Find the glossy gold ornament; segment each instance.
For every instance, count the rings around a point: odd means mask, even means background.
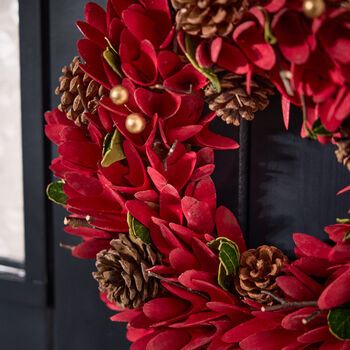
[[[324,12],[326,8],[326,5],[324,0],[304,0],[303,5],[303,11],[305,15],[306,16],[310,18],[315,18],[321,16]]]
[[[115,85],[110,91],[110,92],[109,96],[113,103],[120,105],[124,104],[128,101],[129,97],[129,91],[124,86],[120,85]]]
[[[141,114],[137,113],[132,113],[126,118],[125,122],[125,126],[128,131],[133,134],[137,134],[142,132],[145,129],[146,125],[146,121],[144,117]]]

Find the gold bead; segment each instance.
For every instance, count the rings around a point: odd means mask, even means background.
[[[303,11],[305,15],[306,16],[310,18],[315,18],[321,16],[324,12],[326,8],[326,5],[324,0],[304,0],[303,5]]]
[[[144,117],[141,114],[137,113],[133,113],[129,115],[128,116],[125,121],[125,126],[128,131],[133,134],[137,134],[142,132],[145,129],[146,125],[146,121]]]
[[[113,103],[120,105],[124,104],[128,101],[129,97],[129,91],[124,86],[120,85],[115,85],[110,91],[110,92],[109,96]]]

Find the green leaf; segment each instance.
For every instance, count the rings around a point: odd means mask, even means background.
[[[257,6],[258,9],[262,12],[263,12],[265,18],[264,37],[265,41],[270,44],[273,45],[277,43],[277,39],[274,35],[272,31],[271,26],[270,18],[268,13],[263,7],[259,6]]]
[[[345,235],[343,239],[343,243],[344,242],[350,239],[350,231],[348,231]]]
[[[115,162],[122,160],[126,158],[124,152],[122,145],[123,139],[123,137],[117,128],[113,133],[109,133],[105,136],[103,144],[103,148],[102,152],[103,158],[101,162],[102,167],[108,167]]]
[[[226,273],[226,275],[236,274],[239,264],[239,259],[236,249],[231,244],[224,242],[223,241],[220,245],[219,250],[219,259],[221,263],[225,269]]]
[[[220,287],[227,291],[233,288],[233,279],[236,274],[239,267],[240,257],[240,253],[238,245],[234,242],[224,237],[219,237],[213,241],[206,243],[210,248],[218,253],[219,260],[218,279],[218,283]]]
[[[57,182],[53,182],[48,185],[46,191],[47,195],[49,199],[57,204],[64,205],[66,205],[66,201],[68,198],[64,192],[63,190],[63,186],[64,182],[63,181],[59,181]]]
[[[218,284],[223,290],[227,291],[233,288],[233,283],[232,279],[227,278],[227,276],[224,268],[222,264],[219,264],[218,273]]]
[[[329,328],[331,333],[337,338],[341,340],[350,340],[350,302],[339,307],[330,310],[327,317]]]
[[[186,52],[185,54],[187,58],[193,66],[196,69],[201,73],[210,81],[213,88],[217,93],[221,93],[221,85],[218,76],[214,73],[213,69],[208,68],[204,68],[201,66],[199,64],[196,60],[195,56],[196,50],[196,45],[191,36],[186,34],[185,37],[185,46]]]
[[[308,136],[309,137],[314,140],[318,139],[317,138],[315,134],[312,130],[308,128],[307,123],[307,115],[305,99],[303,94],[300,94],[300,98],[302,106],[303,126],[304,125],[305,130]]]
[[[132,237],[141,239],[144,243],[149,244],[151,243],[151,241],[149,229],[140,222],[135,218],[128,212],[127,216],[127,220],[129,227],[129,232]]]
[[[120,78],[121,78],[125,77],[121,69],[121,62],[120,57],[117,51],[112,45],[108,38],[105,38],[108,44],[108,46],[104,52],[103,51],[103,56],[106,61],[112,69]]]
[[[350,218],[346,218],[340,219],[342,218],[338,218],[336,219],[337,223],[346,224],[350,224]]]
[[[322,124],[320,119],[317,119],[314,123],[312,127],[312,130],[314,134],[324,136],[332,136],[333,134],[333,133],[328,131]]]

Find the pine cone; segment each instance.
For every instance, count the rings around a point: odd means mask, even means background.
[[[249,120],[254,119],[254,114],[255,112],[264,110],[269,104],[269,95],[274,95],[274,88],[268,79],[259,75],[254,75],[251,81],[251,94],[249,95],[246,90],[246,80],[245,76],[222,70],[216,68],[216,72],[220,80],[222,90],[221,93],[217,93],[209,83],[204,89],[204,92],[211,110],[216,111],[217,116],[218,116],[228,124],[240,125],[240,117]]]
[[[68,119],[73,120],[76,125],[87,124],[87,120],[84,115],[85,111],[96,115],[98,103],[101,97],[106,93],[106,89],[83,72],[79,66],[81,62],[80,58],[76,56],[71,63],[69,69],[66,65],[62,70],[63,75],[59,79],[60,84],[56,89],[54,94],[58,95],[62,94],[61,99],[61,103],[57,108],[63,112],[67,112]],[[82,101],[79,91],[80,90],[84,100]]]
[[[350,138],[346,138],[342,139],[339,138],[335,138],[336,143],[338,147],[338,148],[335,152],[338,162],[341,163],[348,168],[349,172],[350,170]]]
[[[171,0],[173,6],[177,11],[176,17],[177,27],[182,29],[190,35],[199,36],[203,38],[211,38],[216,35],[223,36],[228,36],[233,30],[234,24],[240,20],[246,10],[251,6],[252,0]]]
[[[345,121],[340,128],[340,131],[342,135],[342,138],[334,138],[338,147],[338,148],[335,152],[338,162],[341,163],[348,168],[349,172],[350,170],[350,121]]]
[[[112,240],[110,244],[115,249],[104,250],[97,254],[96,266],[98,271],[93,273],[93,277],[99,282],[99,290],[102,292],[107,292],[107,296],[110,301],[121,307],[133,309],[140,306],[160,293],[161,287],[158,280],[148,276],[147,269],[161,262],[161,255],[153,249],[152,246],[144,243],[139,239],[135,239],[125,234],[119,234],[119,238]]]
[[[281,273],[284,266],[288,261],[288,260],[281,250],[273,246],[262,245],[256,249],[251,249],[243,252],[241,256],[239,269],[235,279],[235,288],[238,293],[245,298],[254,300],[260,303],[264,303],[271,305],[273,301],[270,296],[262,293],[261,291],[265,290],[278,295],[280,291],[275,280]]]

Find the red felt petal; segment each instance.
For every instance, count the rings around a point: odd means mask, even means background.
[[[317,282],[313,279],[295,267],[290,265],[286,265],[285,270],[286,272],[290,272],[292,274],[301,282],[306,286],[317,296],[319,296],[322,292],[324,288],[324,286]]]
[[[169,226],[172,230],[177,236],[178,237],[187,244],[190,245],[191,245],[192,241],[192,238],[195,237],[199,238],[202,236],[194,232],[186,227],[179,225],[175,223],[169,223]]]
[[[196,169],[195,169],[191,177],[191,181],[197,181],[205,177],[209,176],[213,173],[215,169],[215,165],[213,164],[208,164]]]
[[[102,49],[91,41],[86,39],[80,39],[77,45],[79,53],[82,58],[88,66],[94,67],[94,70],[100,74],[104,75],[103,66],[102,68],[101,61],[101,55],[103,51]]]
[[[154,22],[148,15],[144,8],[138,4],[135,4],[128,7],[128,9],[124,10],[122,14],[122,18],[126,26],[134,36],[140,42],[145,39],[149,40],[153,45],[158,46],[160,43],[158,32]]]
[[[73,235],[80,236],[84,237],[85,239],[89,238],[112,239],[113,235],[109,232],[108,232],[94,228],[84,227],[75,227],[71,225],[65,227],[64,230],[66,232]]]
[[[222,38],[217,38],[212,41],[211,47],[211,57],[212,61],[217,63],[221,67],[238,74],[243,74],[247,73],[248,69],[248,61],[239,49],[235,46],[226,42],[222,41]]]
[[[330,273],[327,270],[329,266],[328,260],[314,257],[301,257],[292,263],[292,266],[294,266],[305,273],[313,276],[322,277],[326,276]]]
[[[272,28],[273,32],[277,38],[279,47],[285,58],[289,61],[296,64],[301,64],[306,62],[310,54],[310,49],[308,43],[309,30],[307,25],[303,16],[296,12],[292,11],[282,11],[280,15],[275,16],[272,22]]]
[[[101,33],[106,35],[106,13],[103,9],[103,8],[98,5],[97,4],[92,2],[88,2],[85,7],[85,16],[86,22],[101,32]]]
[[[150,208],[150,206],[143,202],[136,200],[128,200],[125,205],[127,209],[131,214],[133,216],[138,220],[144,225],[149,228],[152,224],[152,222],[151,218],[154,216],[158,216],[157,212]]]
[[[66,172],[65,179],[69,185],[75,189],[76,191],[85,196],[96,196],[102,193],[103,189],[102,185],[99,180],[91,176],[85,174],[79,173]]]
[[[325,340],[329,337],[331,336],[328,325],[326,325],[321,327],[317,328],[305,333],[297,338],[299,342],[308,344],[321,342]]]
[[[237,44],[244,52],[249,59],[258,67],[266,70],[270,70],[274,65],[276,60],[275,53],[271,45],[266,42],[263,35],[261,31],[259,31],[254,21],[247,21],[240,25],[234,30],[233,37]]]
[[[135,198],[143,201],[158,202],[159,200],[159,196],[157,192],[153,190],[146,190],[144,191],[139,191],[136,193],[135,194]]]
[[[235,149],[239,148],[239,146],[237,142],[231,139],[214,133],[210,131],[208,127],[207,126],[202,129],[202,131],[191,139],[193,143],[199,146],[203,146],[210,147],[214,149],[221,150],[231,149]]]
[[[146,316],[150,319],[157,322],[166,320],[174,317],[186,311],[188,307],[188,303],[184,300],[178,298],[170,297],[164,297],[162,298],[157,298],[150,301],[146,303],[143,307],[143,311]]]
[[[178,350],[183,349],[190,339],[190,337],[187,332],[179,330],[166,330],[154,337],[148,342],[147,346],[147,350]]]
[[[199,167],[208,164],[213,164],[214,162],[214,152],[211,148],[207,147],[203,147],[205,148],[201,148],[197,153],[197,160],[196,167]]]
[[[148,166],[147,171],[154,184],[159,191],[161,191],[166,184],[167,186],[167,181],[165,177],[156,170],[153,168],[149,167]]]
[[[169,255],[169,261],[174,270],[178,273],[181,273],[186,271],[190,269],[195,269],[199,268],[199,265],[197,259],[188,251],[184,249],[180,248],[176,248],[171,251]]]
[[[95,144],[88,142],[78,142],[75,141],[71,142],[67,142],[59,146],[58,150],[60,154],[64,157],[64,159],[69,161],[75,164],[83,166],[88,168],[95,169],[97,166],[97,164],[101,158],[101,151],[99,147]]]
[[[172,328],[183,328],[204,325],[209,321],[213,320],[220,317],[221,316],[220,314],[216,312],[206,311],[207,312],[202,312],[195,314],[191,314],[186,321],[172,325]]]
[[[283,119],[286,130],[288,130],[289,126],[290,114],[290,100],[288,99],[283,95],[281,95],[281,100]]]
[[[183,212],[186,218],[189,228],[200,233],[211,233],[214,227],[214,223],[212,215],[209,207],[207,203],[199,201],[197,199],[190,197],[184,197],[181,202]]]
[[[160,217],[165,220],[170,221],[168,222],[182,223],[182,218],[183,218],[181,206],[181,199],[179,194],[174,187],[170,185],[165,185],[162,189],[160,193]]]
[[[251,334],[258,333],[278,327],[279,323],[265,320],[263,321],[257,317],[242,323],[228,331],[221,338],[224,342],[228,343],[232,343],[239,342],[250,336]]]
[[[211,58],[210,48],[209,47],[208,42],[204,41],[201,41],[196,50],[196,59],[200,66],[205,67],[203,68],[208,68],[212,66],[214,64]]]
[[[315,307],[305,307],[289,314],[282,319],[281,326],[284,328],[290,330],[302,330],[306,327],[305,326],[302,322],[303,319],[309,316],[315,311],[318,309]],[[311,325],[314,325],[314,321],[312,321]]]
[[[213,215],[214,216],[216,209],[216,190],[215,185],[213,181],[210,177],[206,177],[195,183],[190,196],[200,201],[207,203]],[[209,233],[211,232],[206,232]]]
[[[95,44],[99,46],[102,50],[105,50],[107,45],[108,45],[105,39],[105,35],[98,30],[92,26],[85,22],[79,21],[77,21],[76,24],[79,29],[84,36]]]
[[[328,234],[330,239],[337,243],[342,243],[345,236],[348,231],[350,231],[350,224],[333,224],[335,225],[330,225],[324,228],[324,231]]]
[[[190,64],[186,64],[181,70],[165,80],[163,85],[167,88],[173,89],[181,91],[189,91],[192,86],[193,91],[199,89],[206,85],[207,81],[206,77],[197,70]]]
[[[110,248],[109,240],[99,239],[91,239],[81,243],[73,249],[72,254],[74,256],[78,258],[89,259],[96,259],[96,254],[100,252],[101,250]]]
[[[172,95],[167,92],[160,93],[156,93],[142,88],[138,88],[135,92],[135,99],[140,109],[147,115],[151,117],[157,113],[159,117],[165,119],[169,118],[175,114],[180,107],[181,99],[177,96]]]
[[[329,255],[329,259],[331,263],[336,264],[340,264],[345,262],[348,260],[350,260],[350,246],[347,244],[337,244],[337,245],[333,247]]]
[[[173,156],[168,159],[168,164],[167,171],[163,171],[163,174],[169,183],[171,184],[179,191],[187,184],[192,174],[196,161],[196,153],[191,151],[186,153],[177,161],[173,163],[171,161],[174,156],[176,151],[175,151]],[[180,144],[175,148],[178,148]]]
[[[295,338],[301,333],[280,329],[270,330],[265,331],[255,334],[251,335],[239,343],[240,347],[244,350],[280,350],[291,342],[295,340]]]
[[[283,290],[283,292],[292,298],[299,301],[306,300],[315,300],[315,295],[303,284],[296,278],[292,276],[281,276],[276,279],[277,281],[278,286]]]
[[[217,274],[218,268],[218,258],[208,246],[197,238],[194,237],[192,241],[192,248],[197,259],[199,260],[202,270],[210,272],[214,274]]]
[[[350,301],[349,284],[350,286],[350,269],[349,269],[341,275],[334,281],[329,285],[327,287],[323,292],[319,298],[318,303],[320,309],[330,309],[344,304]]]
[[[216,224],[216,228],[219,236],[228,238],[233,241],[239,246],[240,252],[244,252],[247,248],[245,242],[241,229],[237,220],[231,211],[224,206],[220,206],[216,211],[215,218]]]
[[[327,259],[329,254],[331,250],[331,247],[325,243],[320,240],[316,238],[305,234],[296,233],[294,234],[293,235],[293,239],[297,247],[307,256],[313,256],[315,257]]]
[[[203,128],[203,126],[199,125],[189,125],[185,126],[182,126],[171,129],[167,128],[166,132],[166,136],[170,145],[174,143],[175,141],[182,142],[194,136],[199,133],[200,133]]]
[[[158,68],[161,75],[163,79],[165,79],[176,73],[182,68],[183,64],[178,55],[170,51],[161,51],[158,55],[157,61],[158,63]]]

